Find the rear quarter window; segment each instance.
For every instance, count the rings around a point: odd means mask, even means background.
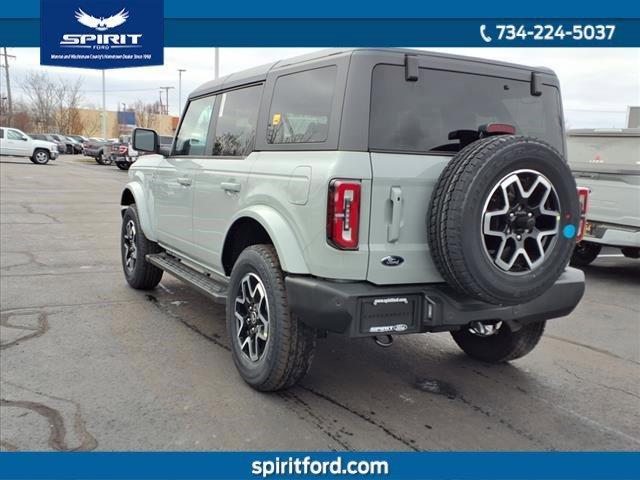
[[[378,65],[373,70],[372,83],[369,145],[372,150],[426,153],[457,152],[464,146],[460,141],[449,139],[450,133],[459,130],[477,131],[480,126],[489,123],[504,123],[514,126],[517,134],[535,137],[547,142],[560,151],[564,150],[562,136],[563,132],[558,89],[544,84],[542,96],[531,96],[529,82],[467,73],[420,68],[418,81],[405,81],[405,67],[392,65]]]
[[[336,85],[337,66],[328,66],[281,76],[276,81],[269,116],[269,124],[267,130],[267,142],[271,144],[314,143],[326,142],[328,136],[332,106]]]

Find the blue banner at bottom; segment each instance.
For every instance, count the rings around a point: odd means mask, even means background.
[[[395,479],[522,480],[631,480],[640,478],[640,453],[588,453],[504,452],[414,453],[410,452],[348,453],[274,452],[270,453],[226,452],[194,453],[127,452],[39,453],[12,452],[0,454],[0,479],[219,479],[274,478],[353,478],[363,477]]]

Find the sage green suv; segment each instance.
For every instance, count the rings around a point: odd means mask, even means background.
[[[449,331],[465,353],[482,361],[501,362],[517,359],[532,350],[542,335],[546,320],[570,314],[584,294],[583,272],[566,267],[584,221],[586,191],[579,192],[564,158],[564,130],[558,79],[551,70],[413,50],[365,49],[325,51],[260,67],[206,83],[190,94],[171,148],[160,147],[157,133],[147,129],[134,130],[133,149],[149,153],[132,165],[122,197],[122,263],[127,282],[136,289],[154,289],[166,270],[226,305],[227,326],[234,360],[243,379],[256,389],[270,391],[291,387],[308,372],[318,336],[328,332],[355,337],[371,337],[381,346],[391,345],[394,335]]]

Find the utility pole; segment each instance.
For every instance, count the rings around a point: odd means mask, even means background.
[[[106,100],[106,88],[105,71],[103,68],[102,73],[102,107],[101,132],[102,138],[107,139],[107,123]]]
[[[219,78],[219,48],[217,47],[213,50],[215,50],[214,65],[214,78],[217,79]]]
[[[182,73],[187,71],[185,70],[187,69],[178,69],[179,76],[178,91],[178,101],[179,105],[178,110],[178,115],[180,116],[182,112]]]
[[[12,100],[10,83],[9,64],[9,58],[15,59],[17,57],[13,55],[8,55],[6,47],[3,47],[4,66],[5,70],[6,77],[7,99],[8,103],[7,116],[7,126],[11,126],[12,119],[13,113],[13,107]]]
[[[174,89],[174,87],[170,86],[166,86],[164,87],[160,87],[160,90],[164,90],[165,92],[165,100],[166,98],[165,105],[165,114],[168,115],[169,113],[169,100],[168,93],[170,89]]]

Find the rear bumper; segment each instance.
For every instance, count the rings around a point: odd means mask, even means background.
[[[551,289],[536,299],[525,304],[513,306],[498,306],[472,300],[457,293],[445,284],[434,284],[394,286],[379,286],[366,282],[337,282],[306,276],[286,276],[286,285],[290,311],[309,326],[354,337],[363,337],[384,334],[399,334],[456,330],[474,321],[504,321],[516,328],[521,325],[568,315],[576,307],[583,295],[585,286],[583,271],[568,267]]]
[[[594,221],[590,221],[592,228],[590,235],[585,235],[583,240],[589,242],[603,245],[619,247],[640,247],[640,228],[631,226],[624,226]]]

